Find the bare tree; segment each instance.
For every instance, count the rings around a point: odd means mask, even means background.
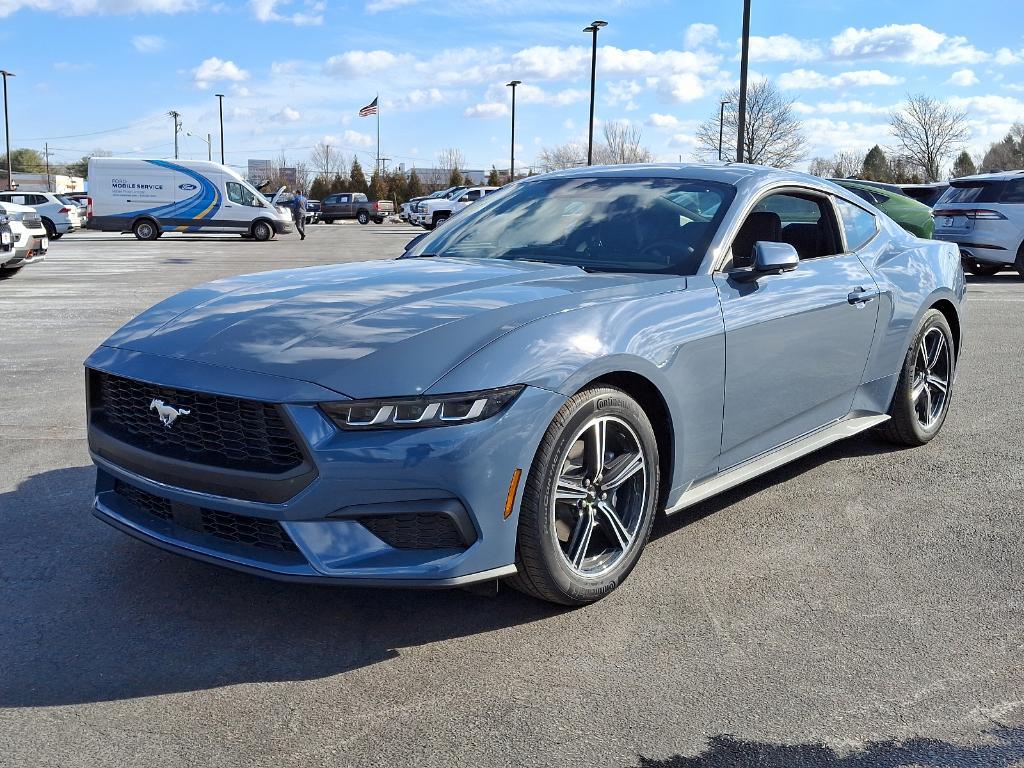
[[[946,103],[923,94],[908,95],[902,109],[890,113],[890,128],[898,143],[898,151],[911,162],[919,167],[926,180],[932,182],[940,180],[943,162],[968,140],[967,112],[956,110]]]
[[[652,153],[646,148],[641,145],[642,132],[640,128],[627,121],[608,121],[603,124],[604,145],[596,148],[596,159],[599,164],[621,164],[651,162],[654,158]]]
[[[458,148],[445,148],[438,153],[437,166],[443,173],[439,175],[450,178],[454,177],[454,172],[463,170],[465,167],[465,159],[463,153]]]
[[[814,157],[810,163],[808,172],[812,175],[824,178],[831,177],[834,166],[832,159],[821,157]]]
[[[319,142],[312,148],[310,159],[310,165],[313,171],[318,177],[329,179],[339,171],[338,163],[343,162],[342,155],[324,142]]]
[[[829,158],[816,157],[810,162],[809,172],[813,175],[828,178],[848,178],[855,177],[861,172],[863,165],[863,158],[854,152],[846,151],[841,151]]]
[[[311,183],[314,177],[313,173],[309,165],[305,162],[299,162],[295,164],[296,176],[296,183],[298,188],[308,192]]]
[[[744,160],[749,163],[783,167],[790,167],[805,157],[807,145],[799,120],[795,117],[792,108],[794,100],[786,99],[773,83],[766,78],[750,84],[747,91],[745,133],[743,138]],[[722,93],[720,101],[728,101],[724,115],[724,145],[723,158],[728,160],[734,157],[732,149],[735,145],[738,129],[738,87]],[[696,132],[697,154],[704,159],[717,159],[719,147],[719,112],[716,108],[714,115],[700,124]]]
[[[579,142],[573,142],[549,148],[542,148],[538,156],[538,165],[545,172],[581,166],[586,164],[587,152],[587,147]]]

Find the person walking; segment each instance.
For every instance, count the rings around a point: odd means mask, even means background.
[[[293,193],[291,204],[291,209],[297,232],[300,234],[300,239],[304,240],[306,236],[305,229],[305,220],[307,203],[307,199],[300,188]]]

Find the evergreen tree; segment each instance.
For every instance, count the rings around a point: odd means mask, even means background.
[[[371,179],[367,192],[370,199],[376,201],[388,198],[387,189],[380,173],[374,172]]]
[[[349,179],[337,172],[330,184],[329,191],[330,194],[335,194],[349,190],[350,184]]]
[[[957,178],[974,175],[977,171],[976,167],[969,153],[964,149],[956,159],[953,165],[952,172],[952,177]]]
[[[493,164],[487,179],[487,186],[501,186],[501,178],[499,172]]]
[[[368,186],[364,172],[359,162],[358,157],[354,157],[350,170],[350,177],[349,179],[350,191],[357,193],[368,193]]]
[[[423,196],[424,195],[424,191],[422,183],[418,175],[414,169],[409,176],[406,189],[407,199]]]
[[[310,199],[321,200],[329,194],[330,194],[330,181],[323,176],[317,176],[310,187],[309,194]]]
[[[865,157],[861,171],[861,177],[865,179],[883,182],[889,182],[893,181],[890,165],[883,150],[877,144],[869,150]]]
[[[454,187],[463,186],[464,182],[464,178],[461,172],[458,168],[452,168],[449,178],[449,186]]]

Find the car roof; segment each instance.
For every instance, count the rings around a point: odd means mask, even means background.
[[[1024,175],[1024,170],[1010,170],[990,173],[978,174],[956,178],[949,181],[951,185],[967,182],[999,181],[1009,179],[1017,178]]]

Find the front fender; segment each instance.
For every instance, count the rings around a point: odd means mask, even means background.
[[[675,440],[673,490],[717,470],[724,401],[724,327],[717,292],[709,277],[694,277],[672,281],[667,292],[577,308],[537,319],[490,342],[438,380],[426,391],[434,393],[468,391],[522,383],[572,396],[591,381],[611,373],[625,372],[646,378],[660,393],[668,411]]]

